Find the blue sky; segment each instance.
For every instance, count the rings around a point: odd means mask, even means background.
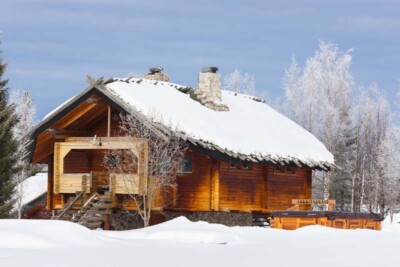
[[[2,43],[3,57],[9,64],[7,75],[10,87],[30,90],[37,108],[39,119],[52,109],[86,87],[85,76],[89,74],[94,77],[120,77],[135,73],[145,74],[150,66],[163,66],[174,82],[192,86],[197,85],[197,74],[202,66],[219,66],[221,74],[229,73],[236,67],[255,76],[257,90],[264,92],[270,100],[282,96],[281,81],[285,68],[289,65],[293,53],[301,64],[316,51],[319,39],[338,43],[342,50],[354,49],[352,70],[356,83],[367,85],[374,81],[387,92],[388,97],[393,99],[400,86],[400,1],[305,1],[301,0],[285,1],[189,1],[161,1],[155,0],[137,1],[73,0],[67,1],[47,0],[0,0],[0,29],[2,33]]]

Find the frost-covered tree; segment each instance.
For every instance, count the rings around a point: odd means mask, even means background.
[[[33,105],[32,100],[28,91],[16,90],[11,93],[11,103],[13,103],[15,107],[15,113],[18,119],[18,122],[13,129],[14,138],[16,139],[19,144],[16,156],[17,156],[17,164],[19,171],[14,177],[14,182],[18,185],[16,189],[16,199],[15,197],[16,204],[16,208],[18,212],[18,218],[21,218],[22,200],[26,190],[23,186],[23,181],[31,175],[31,170],[32,168],[28,161],[27,157],[28,153],[28,148],[32,141],[30,137],[30,133],[34,126],[35,108]]]
[[[13,135],[13,126],[17,123],[17,119],[14,113],[14,106],[9,104],[8,99],[8,88],[7,86],[8,80],[3,78],[7,66],[4,62],[0,52],[0,149],[0,218],[4,218],[8,217],[13,205],[12,198],[14,194],[15,186],[12,179],[15,174],[18,170],[16,166],[16,153],[18,145]]]
[[[334,154],[337,164],[343,167],[327,173],[318,173],[315,177],[315,185],[320,185],[315,192],[325,199],[332,196],[337,199],[340,204],[344,204],[349,199],[349,193],[344,185],[351,181],[351,173],[347,166],[353,162],[352,155],[353,146],[352,133],[352,125],[350,115],[350,98],[353,88],[353,79],[350,71],[351,59],[351,51],[341,52],[336,44],[321,41],[315,55],[307,60],[303,69],[299,67],[294,57],[292,57],[292,64],[286,71],[283,80],[283,88],[285,92],[285,113],[291,118],[320,139],[330,151]]]
[[[354,211],[359,211],[363,207],[367,207],[369,211],[380,212],[383,214],[389,210],[393,211],[395,204],[396,204],[400,188],[398,183],[400,175],[399,163],[400,165],[399,148],[400,136],[398,128],[393,121],[393,113],[388,102],[376,84],[373,84],[367,88],[360,87],[356,98],[353,116],[356,129],[355,133],[356,145],[354,172],[352,183],[352,199],[351,204]]]
[[[165,206],[169,204],[173,201],[169,193],[175,190],[177,182],[176,180],[179,172],[179,163],[186,149],[184,142],[174,135],[163,136],[158,133],[151,127],[138,120],[133,116],[128,115],[126,116],[121,116],[120,130],[123,137],[130,137],[143,138],[148,140],[148,161],[144,163],[143,169],[147,170],[148,174],[148,178],[147,185],[142,194],[129,194],[129,198],[133,200],[136,205],[138,214],[142,219],[145,227],[149,226],[152,213],[158,199],[161,195],[163,199],[159,204]],[[121,150],[115,149],[108,152],[104,158],[104,167],[111,173],[128,173],[137,168],[139,162],[137,157],[131,150]],[[135,144],[135,149],[142,152],[142,144]],[[140,181],[136,186],[140,188]]]
[[[255,80],[254,75],[250,75],[249,73],[243,73],[239,70],[237,68],[232,72],[227,74],[224,78],[223,88],[226,90],[231,91],[236,93],[234,94],[242,93],[254,96],[255,94],[256,96]]]

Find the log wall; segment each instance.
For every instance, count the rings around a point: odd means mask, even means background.
[[[268,166],[267,171],[266,195],[267,201],[267,210],[284,210],[292,206],[292,199],[311,199],[311,170],[304,168],[295,168],[295,174],[279,173],[274,172],[275,166]],[[300,208],[306,210],[311,207],[304,205]]]
[[[199,211],[218,211],[263,212],[271,212],[274,210],[285,210],[293,206],[292,199],[311,198],[311,170],[304,168],[295,168],[295,174],[283,173],[275,173],[273,165],[252,165],[250,169],[238,169],[232,168],[228,162],[221,161],[217,161],[197,152],[191,152],[193,163],[193,173],[189,174],[184,174],[178,177],[177,198],[174,209],[178,210]],[[309,206],[302,206],[301,209],[309,209]]]
[[[263,207],[262,194],[263,196],[263,187],[265,179],[264,174],[264,169],[263,165],[253,165],[251,170],[237,169],[231,168],[229,162],[221,162],[220,167],[220,185],[219,198],[219,210],[224,211],[241,211],[246,212],[257,211],[261,211]]]
[[[211,210],[211,191],[213,169],[214,164],[213,159],[201,154],[195,153],[187,153],[192,156],[192,164],[193,172],[189,174],[184,174],[179,176],[177,180],[177,189],[176,204],[175,209],[193,210],[202,211],[207,211]]]
[[[274,165],[254,165],[249,169],[238,169],[232,168],[229,162],[219,161],[195,151],[188,151],[187,155],[192,157],[193,172],[180,175],[177,179],[177,190],[166,193],[161,191],[156,200],[155,206],[158,210],[167,205],[167,209],[174,209],[178,211],[215,211],[268,212],[275,210],[284,210],[292,207],[291,199],[306,199],[311,198],[311,170],[307,168],[296,168],[294,174],[274,172]],[[103,164],[104,150],[97,150],[85,151],[73,150],[66,157],[64,163],[66,173],[87,173],[91,171],[95,174],[93,184],[104,185],[109,183]],[[78,134],[90,136],[105,137],[107,133],[107,116],[105,112],[97,120],[91,121],[85,132]],[[47,208],[52,209],[61,208],[65,200],[61,194],[53,195],[52,190],[48,190]],[[137,207],[130,198],[122,198],[115,199],[115,204],[122,208],[133,210]],[[111,136],[117,136],[119,120],[111,119]],[[53,187],[52,155],[49,159],[49,189]],[[301,207],[305,210],[309,207]]]

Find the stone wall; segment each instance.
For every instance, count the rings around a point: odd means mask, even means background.
[[[143,221],[141,217],[135,212],[128,211],[122,210],[118,210],[117,212],[113,213],[110,217],[110,221],[111,229],[120,231],[123,230],[129,230],[134,229],[143,228]]]
[[[252,226],[253,217],[251,213],[229,212],[165,212],[161,213],[157,212],[152,212],[151,225],[174,219],[178,217],[183,216],[194,222],[199,221],[203,221],[211,223],[222,224],[228,226]],[[111,215],[110,222],[111,226],[113,230],[127,230],[134,229],[143,228],[143,222],[140,216],[136,212],[120,210]]]

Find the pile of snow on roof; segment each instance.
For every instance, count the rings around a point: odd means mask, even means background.
[[[324,162],[330,164],[334,164],[333,156],[317,138],[300,126],[266,104],[252,100],[250,96],[241,94],[236,95],[231,92],[222,90],[222,100],[231,110],[227,112],[218,112],[210,109],[191,99],[189,94],[182,93],[180,89],[187,87],[171,83],[142,79],[130,78],[132,79],[118,79],[106,85],[108,90],[143,114],[168,127],[178,128],[181,132],[195,139],[211,143],[225,149],[239,154],[268,156],[272,158],[285,158],[290,159],[294,158],[306,162]]]

